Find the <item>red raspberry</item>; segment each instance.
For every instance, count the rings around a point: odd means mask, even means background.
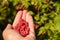
[[[23,5],[18,5],[16,8],[16,10],[24,10],[25,8],[25,6]]]
[[[34,29],[38,29],[38,25],[34,25]]]
[[[35,6],[35,10],[38,10],[38,6]]]
[[[21,35],[25,37],[26,36],[29,34],[30,29],[28,24],[25,20],[21,19],[20,19],[19,23],[18,23],[14,29],[14,30],[18,31]]]

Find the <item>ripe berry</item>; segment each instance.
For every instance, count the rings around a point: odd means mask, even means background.
[[[25,20],[21,19],[20,19],[19,23],[18,23],[14,29],[14,30],[18,31],[21,35],[25,37],[26,36],[29,34],[30,29],[28,24]]]
[[[24,10],[25,9],[24,5],[18,5],[16,8],[16,10]]]
[[[34,29],[38,29],[38,25],[34,25]]]
[[[38,6],[35,6],[35,10],[38,10]]]

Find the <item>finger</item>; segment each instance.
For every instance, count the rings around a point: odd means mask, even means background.
[[[20,19],[21,17],[22,19],[22,13],[24,12],[20,11],[16,14],[16,16],[13,23],[13,27],[15,27]]]
[[[26,18],[27,10],[23,10],[23,12],[22,19],[26,20]]]
[[[30,32],[34,34],[34,27],[33,20],[32,16],[28,13],[26,15],[26,20],[29,24],[30,30]]]
[[[30,38],[31,40],[31,36],[34,40],[35,36],[34,27],[33,19],[31,15],[30,16],[29,11],[26,15],[26,21],[29,23],[30,33],[26,38]]]
[[[7,39],[13,40],[14,39],[15,40],[15,38],[19,38],[18,39],[22,38],[20,34],[16,31],[10,28],[12,27],[9,23],[6,28],[2,33],[2,37],[3,35],[4,40],[9,40]]]
[[[3,38],[7,37],[6,36],[5,34],[7,30],[12,29],[11,23],[10,25],[9,23],[2,33]]]
[[[10,24],[8,24],[6,28],[7,29],[12,29],[12,25]]]

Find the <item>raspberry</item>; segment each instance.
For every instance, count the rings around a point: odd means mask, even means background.
[[[25,8],[25,6],[23,5],[18,5],[16,8],[16,10],[24,10]]]
[[[30,30],[28,22],[24,21],[26,20],[20,19],[19,23],[18,23],[14,29],[14,30],[18,31],[21,35],[25,37],[26,36],[28,35]]]
[[[38,6],[35,6],[35,10],[38,10]]]
[[[34,25],[34,29],[38,29],[38,25]]]

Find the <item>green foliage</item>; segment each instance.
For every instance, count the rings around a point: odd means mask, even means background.
[[[60,40],[60,1],[58,0],[0,0],[0,28],[1,26],[0,30],[1,32],[0,33],[4,30],[7,24],[10,23],[12,24],[15,16],[16,14],[19,10],[18,9],[20,8],[18,6],[21,5],[19,6],[23,5],[25,8],[24,9],[28,10],[32,16],[34,20],[34,22],[36,25],[37,23],[39,27],[36,31],[35,29],[36,33],[37,40],[39,39],[44,40]],[[17,6],[18,7],[18,8],[17,10]],[[37,5],[37,9],[36,7]],[[1,36],[1,35],[0,34],[0,36]]]

